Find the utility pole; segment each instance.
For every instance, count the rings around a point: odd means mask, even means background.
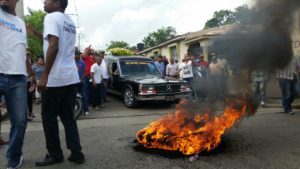
[[[75,13],[67,14],[70,16],[75,16],[76,18],[76,23],[77,21],[76,25],[76,29],[79,30],[80,26],[79,21],[79,17],[77,7],[76,2],[75,0],[73,1],[74,5]],[[81,47],[81,38],[82,38],[84,37],[82,33],[79,31],[77,33],[77,38],[78,38],[77,42],[77,46],[79,49],[80,51]]]

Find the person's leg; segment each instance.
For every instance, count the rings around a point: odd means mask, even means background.
[[[107,102],[107,91],[108,79],[103,79],[102,88],[102,98],[103,102]]]
[[[87,90],[87,85],[84,81],[82,84],[82,91],[81,89],[82,93],[81,91],[82,96],[83,108],[84,113],[88,113],[89,109],[88,110],[88,105]]]
[[[27,125],[27,118],[26,120],[27,112],[27,77],[19,75],[21,76],[0,76],[0,83],[4,81],[4,93],[9,117],[11,126],[9,137],[10,142],[8,148],[6,156],[8,160],[9,166],[14,166],[18,165],[21,161],[23,143],[26,129]]]
[[[28,113],[28,118],[30,121],[33,115],[33,96],[34,92],[30,92],[29,89],[31,84],[29,81],[27,84],[28,88],[27,89],[28,94],[27,92],[27,99]]]
[[[100,93],[103,93],[103,89],[104,91],[103,86],[101,83],[98,87],[99,92],[100,94],[98,96],[98,103],[100,107],[103,107],[103,104],[102,103],[104,102],[103,95]]]
[[[81,151],[82,148],[80,144],[80,141],[78,129],[76,121],[73,115],[74,113],[75,100],[76,98],[75,87],[76,86],[72,85],[71,86],[67,86],[63,88],[65,89],[60,93],[62,99],[61,101],[62,111],[59,112],[59,116],[63,124],[65,129],[65,133],[67,148],[71,150],[72,156],[78,158],[84,158],[84,156],[82,152]]]
[[[282,105],[285,113],[288,113],[290,111],[289,108],[288,104],[289,100],[288,102],[289,96],[289,84],[287,79],[280,79],[282,78],[278,79],[279,84],[281,92],[282,101]]]
[[[60,108],[61,106],[61,102],[63,98],[61,98],[61,94],[62,90],[59,88],[49,88],[43,92],[42,93],[42,120],[44,132],[45,135],[46,145],[49,155],[53,158],[60,160],[64,158],[60,143],[59,132],[59,128],[57,118],[58,115],[61,110]]]
[[[289,86],[289,90],[288,105],[288,110],[289,108],[291,112],[292,111],[292,107],[291,105],[296,97],[297,95],[297,85],[296,87],[297,82],[293,80],[289,80],[288,83],[290,84]]]
[[[35,93],[36,103],[39,104],[41,97],[41,95],[37,88],[37,84],[36,86]],[[38,85],[39,81],[39,80],[36,81]]]

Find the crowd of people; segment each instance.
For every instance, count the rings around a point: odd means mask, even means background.
[[[212,58],[210,63],[206,62],[203,54],[196,56],[192,56],[185,54],[184,58],[180,64],[171,57],[168,62],[165,56],[158,55],[155,63],[159,69],[162,76],[167,78],[169,77],[173,78],[180,79],[187,81],[192,88],[193,92],[192,94],[194,98],[204,101],[207,96],[208,83],[209,77],[211,80],[215,90],[214,95],[216,99],[224,99],[225,88],[226,84],[226,77],[228,76],[228,72],[227,61],[223,58],[221,53],[211,53]]]

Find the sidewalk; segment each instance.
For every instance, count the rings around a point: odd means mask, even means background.
[[[267,98],[266,103],[264,107],[267,108],[282,108],[281,102],[281,98]],[[300,109],[300,98],[296,98],[293,103],[292,106],[292,107],[296,109]]]

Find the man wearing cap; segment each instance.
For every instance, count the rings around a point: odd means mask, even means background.
[[[76,86],[79,82],[79,79],[76,65],[74,59],[76,36],[76,28],[71,18],[67,15],[64,12],[68,4],[68,0],[44,0],[44,10],[49,14],[45,15],[43,36],[44,44],[45,68],[37,88],[42,92],[42,119],[46,143],[46,147],[48,151],[44,159],[35,163],[36,166],[46,166],[63,162],[64,158],[63,152],[61,148],[59,134],[59,129],[57,117],[59,116],[65,129],[65,135],[67,148],[71,150],[71,154],[68,158],[69,161],[79,164],[83,163],[85,159],[80,142],[79,134],[76,121],[73,116],[76,97]],[[39,34],[35,32],[34,34]]]

